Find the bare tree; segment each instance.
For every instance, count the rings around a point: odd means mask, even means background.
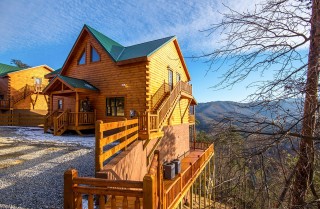
[[[306,196],[308,189],[314,196],[314,202],[320,201],[312,183],[314,164],[314,141],[319,139],[315,134],[316,117],[315,117],[318,106],[319,55],[320,51],[320,0],[267,0],[259,4],[252,10],[244,12],[239,12],[226,5],[227,12],[223,13],[222,20],[205,31],[212,35],[220,34],[222,46],[211,53],[201,56],[208,58],[212,66],[221,66],[210,71],[216,72],[227,64],[228,70],[223,73],[222,80],[213,87],[218,89],[231,86],[246,79],[251,73],[258,73],[262,75],[270,69],[274,70],[273,80],[260,80],[252,84],[257,88],[256,92],[248,97],[248,99],[264,105],[265,108],[274,108],[282,99],[295,98],[304,98],[300,101],[304,107],[301,114],[294,114],[288,111],[282,111],[283,117],[277,116],[277,122],[254,118],[243,120],[240,116],[237,121],[248,125],[251,129],[236,130],[248,134],[263,134],[272,136],[271,144],[275,144],[289,136],[300,138],[299,147],[297,153],[298,159],[291,175],[284,184],[292,185],[290,208],[306,208]],[[262,151],[267,150],[268,146],[264,144]],[[281,195],[286,195],[287,191],[285,189]],[[288,117],[292,118],[288,126]]]

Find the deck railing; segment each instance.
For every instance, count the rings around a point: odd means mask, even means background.
[[[114,155],[118,152],[124,149],[129,145],[138,139],[138,119],[131,119],[133,120],[128,120],[116,122],[102,123],[104,122],[100,120],[96,122],[96,128],[95,126],[96,135],[95,133],[96,138],[96,142],[95,146],[96,150],[95,157],[95,168],[96,172],[100,172],[103,168],[104,162]],[[106,146],[117,141],[118,144],[107,150],[104,149]],[[105,137],[103,133],[108,131],[114,132]]]
[[[196,123],[195,122],[195,115],[189,115],[188,122],[192,124]]]
[[[210,144],[202,155],[191,165],[185,170],[178,175],[178,176],[171,185],[171,186],[164,191],[164,207],[162,208],[172,208],[182,194],[185,193],[186,186],[195,180],[195,179],[200,173],[200,169],[204,167],[204,164],[210,160],[210,156],[212,155],[214,151],[213,148],[213,144]]]
[[[185,82],[179,81],[169,95],[158,108],[156,112],[154,113],[147,112],[139,116],[139,131],[144,132],[150,134],[150,132],[158,131],[162,126],[166,120],[168,115],[172,112],[174,108],[177,101],[178,101],[182,91],[183,91],[191,95],[192,93],[192,86]]]
[[[121,208],[128,208],[141,209],[141,205],[143,209],[171,209],[177,207],[177,205],[187,193],[190,187],[210,160],[213,154],[213,144],[201,143],[200,147],[207,147],[199,158],[180,173],[178,175],[173,181],[169,187],[165,189],[163,175],[163,168],[159,158],[159,151],[155,151],[148,173],[144,176],[143,181],[111,180],[96,178],[90,178],[78,177],[77,171],[73,169],[66,171],[64,177],[64,209],[78,209],[82,208],[82,195],[88,195],[88,208],[94,208],[94,196],[99,199],[100,208],[106,208],[106,197],[109,196],[108,200],[111,205],[110,209]],[[132,207],[128,207],[130,201]],[[109,124],[105,126],[111,126],[110,122]]]
[[[0,108],[2,109],[6,109],[10,108],[10,100],[8,99],[4,100],[0,100]]]
[[[94,209],[94,197],[99,198],[99,208],[106,208],[106,201],[108,196],[111,201],[111,208],[115,209],[119,207],[122,208],[129,208],[129,198],[134,198],[134,209],[141,209],[141,203],[140,199],[143,198],[143,182],[139,181],[113,180],[94,178],[78,177],[78,173],[75,169],[70,169],[65,172],[64,177],[64,209],[82,209],[82,195],[88,195],[88,205],[84,208]],[[120,204],[122,205],[117,204],[117,199],[121,198]]]
[[[76,116],[78,113],[78,125],[81,125],[94,124],[95,122],[96,115],[95,112],[77,112],[79,113],[74,112],[70,112],[69,111],[68,116],[69,125],[75,125],[76,123]]]

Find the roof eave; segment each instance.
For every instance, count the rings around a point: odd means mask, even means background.
[[[124,60],[116,62],[116,63],[118,66],[123,65],[124,65],[140,62],[149,62],[150,60],[150,58],[146,56],[142,57],[141,57],[125,60]]]

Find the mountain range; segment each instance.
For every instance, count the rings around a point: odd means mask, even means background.
[[[285,117],[288,122],[293,120],[301,115],[302,106],[301,99],[288,99],[275,102],[269,102],[267,106],[266,104],[261,102],[241,103],[229,101],[216,101],[204,103],[199,103],[196,108],[196,118],[198,122],[197,129],[202,130],[206,130],[210,129],[211,125],[216,122],[220,121],[225,118],[232,118],[241,117],[261,119],[272,121],[278,120]]]

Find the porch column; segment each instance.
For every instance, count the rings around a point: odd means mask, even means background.
[[[50,104],[49,105],[49,113],[50,115],[53,111],[53,95],[54,94],[50,93],[49,100]]]
[[[77,91],[76,94],[76,98],[75,111],[76,115],[75,113],[75,126],[77,127],[79,123],[79,119],[78,115],[79,111],[79,95]]]

